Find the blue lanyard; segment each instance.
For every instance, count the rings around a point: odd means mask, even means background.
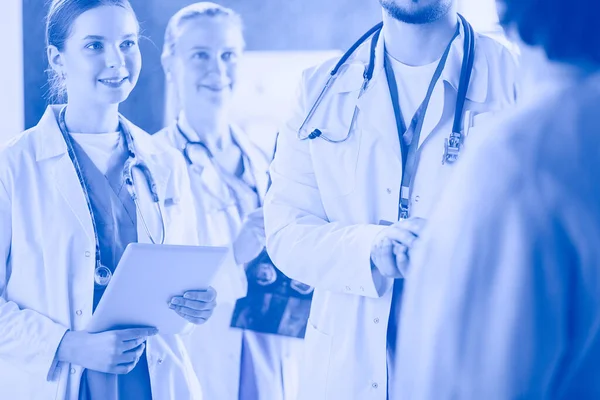
[[[425,98],[418,108],[411,120],[410,126],[407,129],[399,102],[397,85],[393,70],[388,61],[387,54],[384,57],[384,65],[394,112],[401,151],[403,168],[402,173],[399,210],[399,219],[406,219],[409,215],[409,203],[411,187],[417,165],[417,152],[419,145],[420,137],[426,114],[427,109],[433,93],[434,88],[439,80],[444,69],[453,43],[460,31],[460,26],[458,26],[456,31],[439,62],[428,88]]]

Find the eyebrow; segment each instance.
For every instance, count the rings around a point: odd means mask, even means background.
[[[82,39],[85,40],[104,40],[105,38],[105,37],[97,35],[87,35],[87,36]],[[132,33],[125,35],[121,38],[123,39],[127,39],[132,38],[137,36],[136,34]]]

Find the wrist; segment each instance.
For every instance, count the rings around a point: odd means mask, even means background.
[[[74,332],[68,330],[64,335],[58,347],[56,354],[56,359],[61,362],[71,362],[73,353],[72,349],[73,339]]]

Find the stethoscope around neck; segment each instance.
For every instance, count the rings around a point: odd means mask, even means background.
[[[166,236],[166,227],[161,207],[156,183],[146,163],[138,157],[135,151],[133,143],[133,138],[129,130],[125,121],[119,116],[119,130],[122,134],[127,147],[128,157],[124,164],[122,176],[124,185],[135,206],[143,226],[148,237],[153,244],[164,244]],[[100,252],[101,252],[96,221],[90,199],[87,185],[86,185],[82,169],[74,149],[73,143],[65,122],[66,105],[60,111],[58,120],[58,124],[66,144],[68,152],[75,169],[84,193],[93,225],[96,250],[96,265],[94,277],[95,284],[101,287],[107,286],[112,277],[112,273],[109,268],[101,264]],[[151,198],[157,210],[161,224],[161,237],[158,243],[151,233],[140,207],[137,193],[135,187],[133,172],[136,168],[140,170],[144,176],[150,192]]]
[[[331,71],[327,80],[317,98],[312,105],[297,132],[297,139],[302,140],[313,140],[319,138],[331,143],[342,143],[348,140],[355,124],[358,112],[358,106],[355,107],[348,131],[342,139],[334,139],[324,134],[320,129],[316,128],[306,136],[307,127],[338,75],[340,69],[362,44],[366,42],[368,38],[372,37],[370,45],[369,62],[363,73],[363,81],[357,98],[360,98],[369,85],[374,74],[376,50],[378,40],[383,27],[383,22],[380,22],[358,39],[343,55]],[[465,35],[464,42],[464,52],[452,131],[449,137],[445,139],[444,157],[443,162],[451,163],[457,160],[463,140],[463,126],[464,108],[473,68],[475,52],[475,36],[473,28],[462,15],[458,14],[459,19],[463,26]]]

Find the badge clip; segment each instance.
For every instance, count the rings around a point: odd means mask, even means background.
[[[442,161],[443,166],[446,163],[451,164],[457,161],[462,143],[462,137],[461,133],[453,132],[450,137],[445,139],[444,151],[444,155]]]

